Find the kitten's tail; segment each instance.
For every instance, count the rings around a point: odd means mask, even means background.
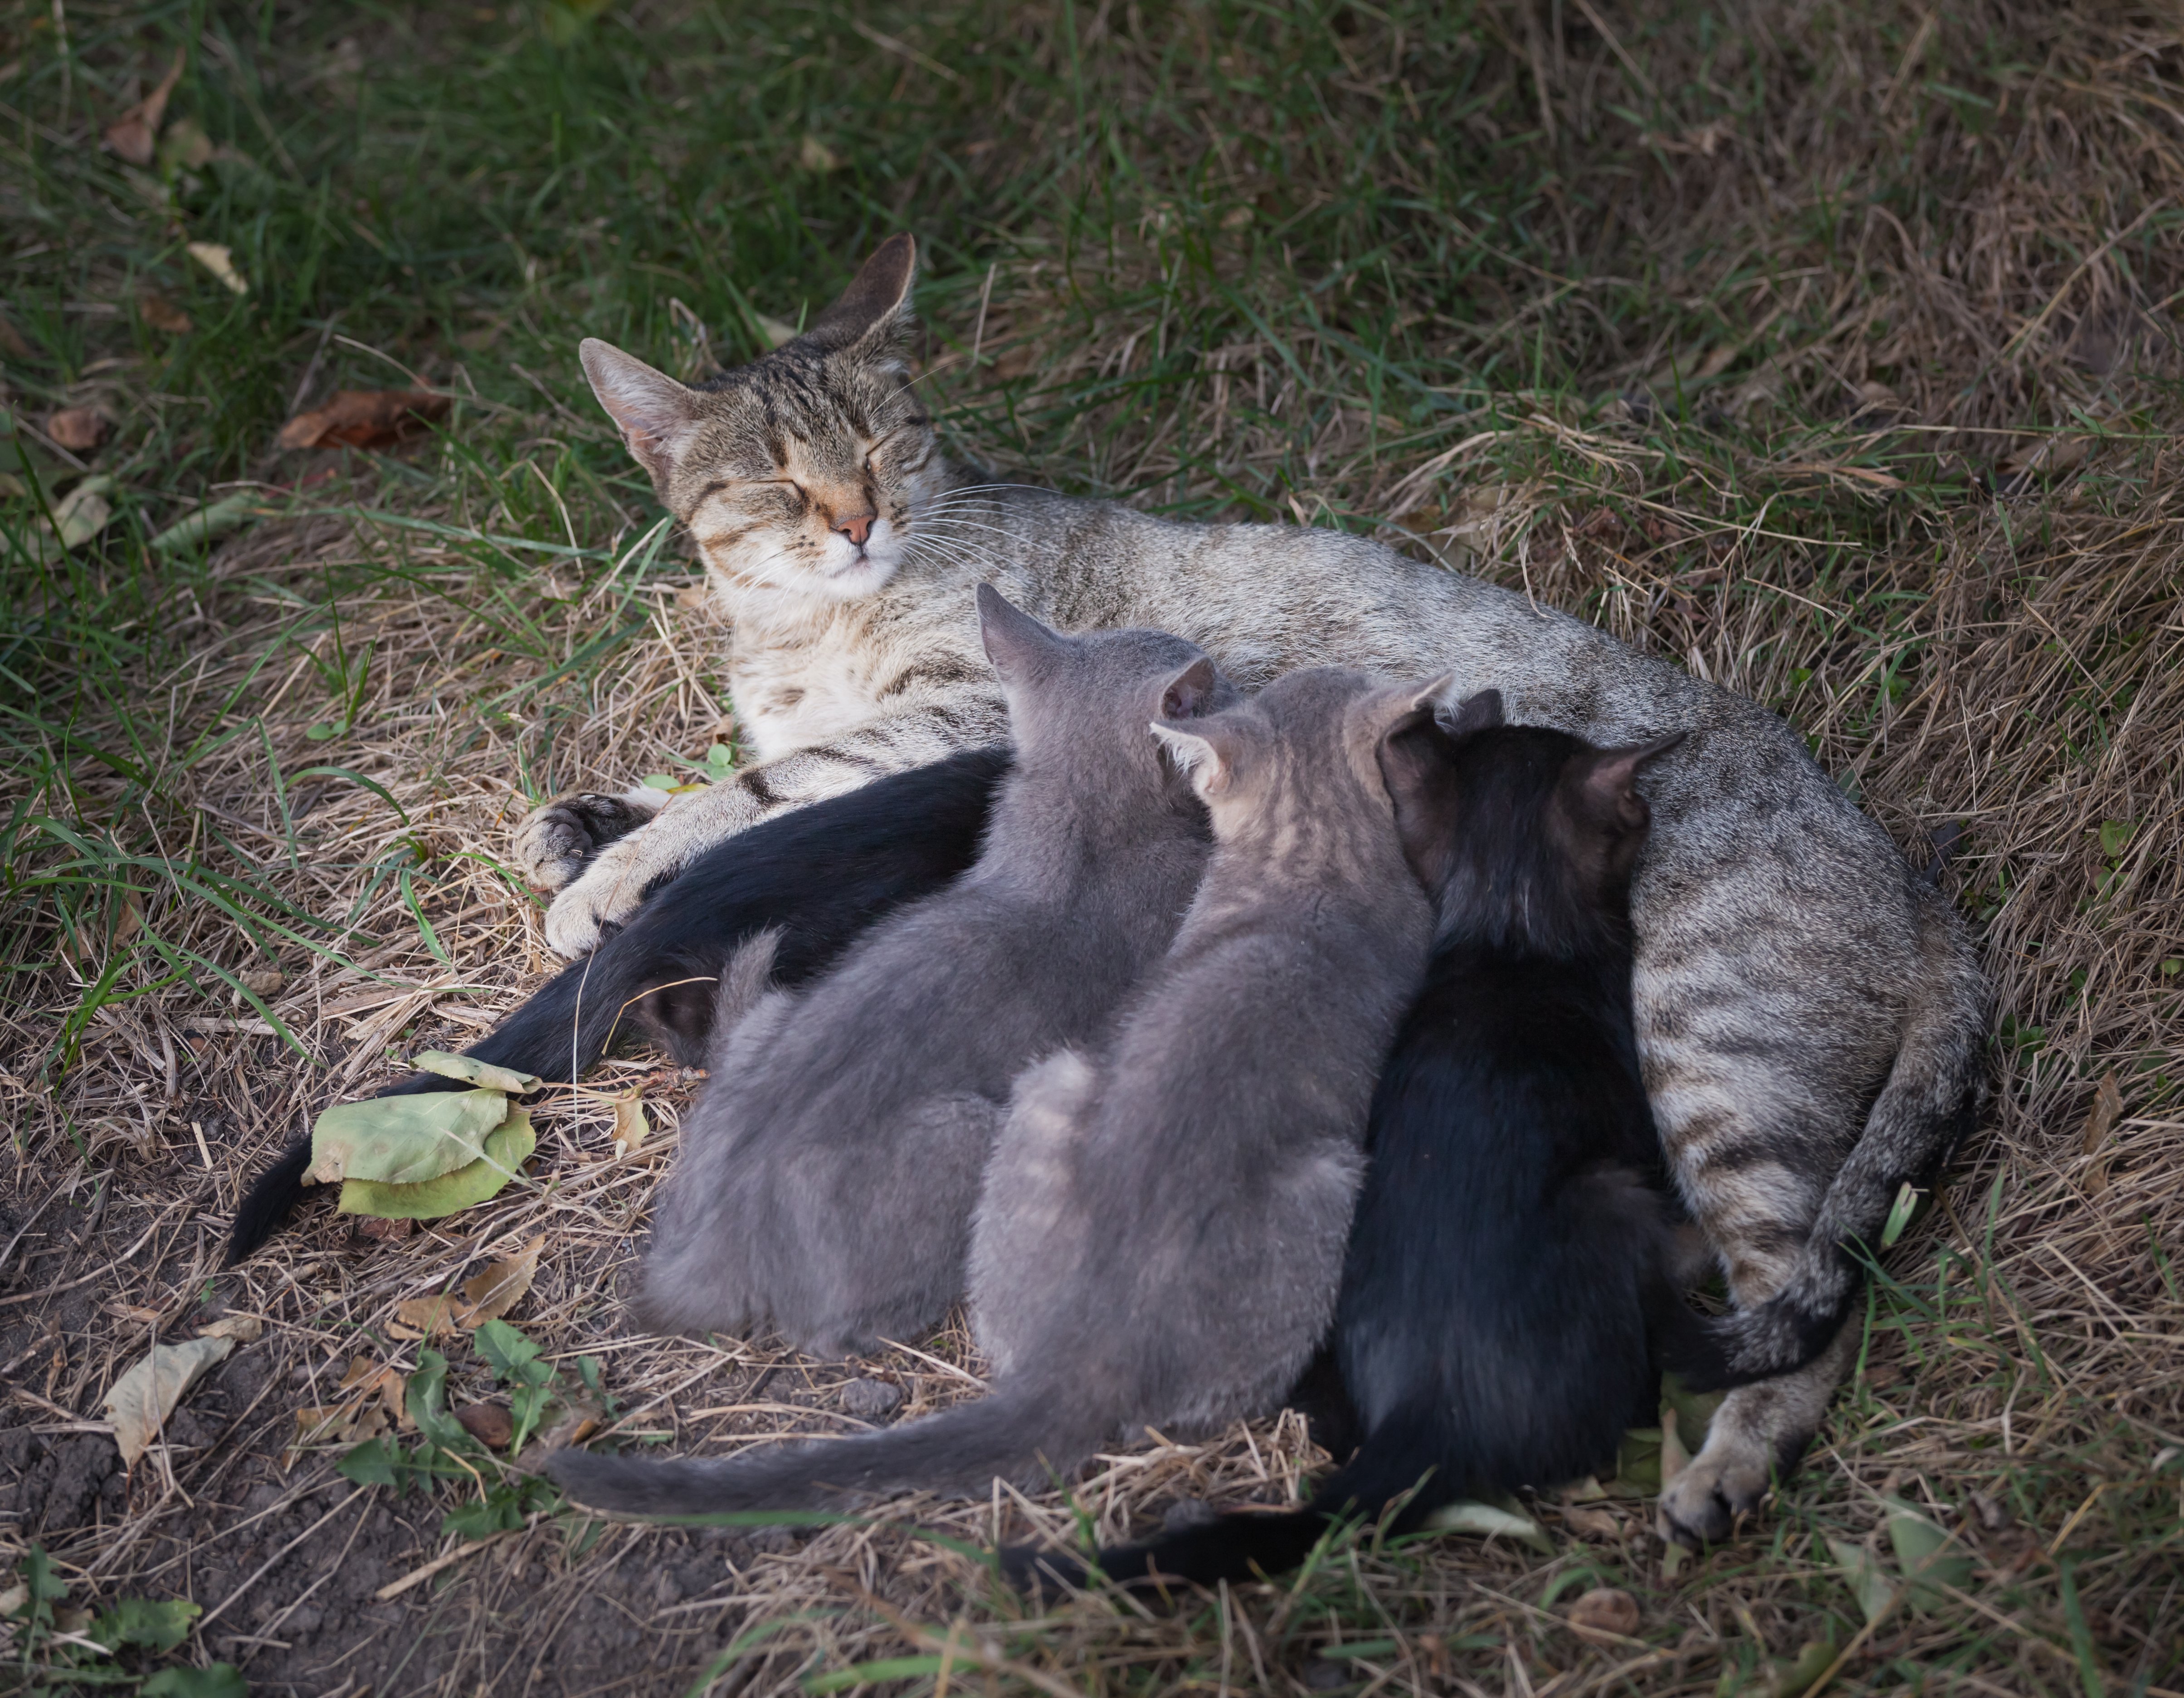
[[[1052,1473],[1072,1468],[1120,1423],[1119,1414],[1055,1389],[1016,1386],[892,1429],[842,1440],[781,1445],[721,1459],[638,1460],[565,1449],[549,1460],[547,1472],[578,1504],[625,1515],[666,1515],[843,1507],[851,1498],[918,1489],[966,1493],[982,1492],[996,1476],[1043,1485]]]
[[[1424,1411],[1399,1410],[1373,1431],[1354,1459],[1323,1480],[1306,1507],[1282,1513],[1233,1512],[1168,1531],[1153,1540],[1101,1550],[1096,1560],[1106,1577],[1125,1585],[1175,1578],[1205,1585],[1274,1576],[1301,1563],[1331,1529],[1347,1519],[1374,1523],[1396,1499],[1412,1494],[1384,1528],[1391,1535],[1417,1531],[1436,1509],[1462,1495],[1463,1466],[1447,1467],[1451,1435]],[[1088,1574],[1081,1558],[1019,1546],[1002,1552],[1004,1570],[1020,1585],[1029,1587],[1052,1578],[1079,1585]]]
[[[1763,1303],[1704,1324],[1708,1338],[1685,1368],[1685,1378],[1696,1389],[1719,1389],[1792,1371],[1818,1356],[1832,1340],[1863,1289],[1863,1265],[1857,1246],[1877,1252],[1880,1233],[1901,1186],[1924,1178],[1942,1165],[1975,1124],[1986,1090],[1982,1039],[1987,1016],[1987,990],[1971,946],[1946,897],[1920,880],[1912,883],[1922,955],[1920,977],[1906,1011],[1900,1048],[1858,1141],[1833,1179],[1787,1281]],[[1673,1342],[1663,1353],[1674,1365]]]

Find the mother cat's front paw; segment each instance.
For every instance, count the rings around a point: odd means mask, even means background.
[[[565,958],[573,959],[590,952],[632,916],[655,877],[642,851],[644,833],[636,833],[611,843],[592,857],[577,877],[555,896],[545,916],[544,927],[548,945]]]
[[[517,828],[511,846],[515,864],[532,887],[544,891],[561,891],[579,878],[603,849],[627,836],[649,820],[660,804],[648,802],[647,796],[579,793],[562,797],[531,812]],[[664,792],[650,792],[646,794],[666,799]]]

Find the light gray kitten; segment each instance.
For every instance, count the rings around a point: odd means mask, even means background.
[[[1021,1078],[978,1203],[972,1266],[972,1320],[994,1370],[990,1396],[883,1434],[711,1460],[637,1461],[561,1451],[549,1470],[579,1503],[630,1513],[695,1512],[838,1504],[844,1495],[920,1487],[982,1491],[997,1473],[1029,1483],[1069,1468],[1129,1422],[1195,1432],[1272,1407],[1295,1383],[1329,1324],[1362,1163],[1361,1143],[1376,1073],[1424,971],[1433,916],[1403,857],[1378,755],[1386,738],[1432,712],[1431,693],[1373,688],[1361,674],[1326,668],[1287,676],[1246,704],[1198,721],[1153,727],[1184,763],[1211,811],[1217,845],[1173,948],[1131,1005],[1099,1061],[1063,1050]]]
[[[1200,644],[1245,689],[1291,670],[1334,663],[1410,678],[1453,673],[1455,696],[1498,688],[1512,717],[1613,746],[1689,732],[1646,781],[1656,825],[1633,888],[1636,1027],[1646,1084],[1680,1190],[1719,1257],[1736,1305],[1833,1317],[1856,1289],[1845,1240],[1875,1243],[1900,1177],[1921,1171],[1966,1124],[1981,1090],[1985,987],[1953,911],[1808,756],[1800,736],[1773,713],[1522,597],[1334,530],[1164,521],[1121,505],[989,482],[944,455],[902,360],[915,249],[891,237],[806,335],[696,391],[597,341],[582,349],[596,392],[702,554],[719,611],[733,624],[727,666],[738,719],[760,758],[727,782],[680,798],[633,832],[627,804],[579,796],[539,810],[518,835],[517,857],[555,897],[546,925],[555,948],[579,953],[698,853],[771,813],[1000,736],[1003,704],[980,658],[967,588],[989,578],[1024,609],[1067,630],[1130,625],[1173,631]],[[1688,1541],[1722,1535],[1809,1440],[1852,1344],[1847,1333],[1810,1369],[1730,1393],[1701,1453],[1665,1493],[1663,1529]]]
[[[834,1357],[923,1333],[963,1292],[969,1224],[987,1157],[1017,1072],[1066,1044],[1096,1039],[1125,994],[1173,940],[1212,846],[1205,810],[1180,769],[1145,733],[1150,717],[1185,721],[1234,702],[1235,692],[1195,646],[1158,632],[1128,630],[1072,638],[1056,634],[982,585],[977,597],[985,648],[1007,698],[1016,760],[997,797],[980,860],[952,886],[890,916],[856,944],[837,969],[809,990],[771,994],[719,1039],[712,1079],[685,1128],[682,1155],[664,1188],[639,1308],[659,1329],[741,1332],[767,1321],[802,1350]]]

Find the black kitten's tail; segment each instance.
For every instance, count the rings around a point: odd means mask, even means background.
[[[628,952],[614,949],[619,933],[591,957],[566,969],[498,1028],[462,1053],[482,1061],[542,1077],[558,1077],[561,1068],[574,1066],[579,1072],[598,1060],[606,1044],[627,998],[642,988],[622,967],[624,962],[642,966]],[[259,1175],[238,1205],[231,1232],[226,1265],[231,1267],[252,1255],[284,1223],[304,1194],[304,1174],[311,1164],[310,1139],[308,1133]],[[421,1070],[373,1094],[384,1096],[471,1088],[465,1082]]]
[[[1401,1410],[1373,1430],[1356,1457],[1323,1481],[1307,1506],[1289,1512],[1233,1512],[1173,1530],[1149,1541],[1101,1550],[1096,1560],[1100,1571],[1112,1581],[1135,1585],[1176,1579],[1205,1585],[1271,1577],[1298,1566],[1335,1527],[1347,1521],[1378,1523],[1391,1503],[1410,1493],[1384,1529],[1392,1536],[1421,1528],[1434,1511],[1462,1495],[1464,1467],[1446,1466],[1450,1437],[1429,1413]],[[1087,1573],[1082,1561],[1057,1553],[1020,1548],[1003,1552],[1004,1570],[1021,1586],[1050,1578],[1079,1584]]]
[[[465,1055],[543,1078],[577,1078],[619,1039],[644,1037],[684,1066],[704,1065],[722,1009],[716,981],[732,972],[743,946],[771,928],[782,931],[770,966],[776,982],[794,987],[823,972],[869,924],[896,906],[939,889],[976,860],[993,793],[1012,764],[1008,749],[967,751],[776,816],[711,849],[656,892],[588,958],[567,967]],[[291,1147],[254,1184],[239,1207],[229,1244],[228,1266],[248,1257],[281,1225],[303,1194],[309,1139]],[[378,1093],[382,1095],[465,1088],[460,1082],[419,1072]]]

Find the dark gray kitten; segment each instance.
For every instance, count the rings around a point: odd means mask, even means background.
[[[835,971],[808,991],[766,995],[720,1044],[710,1085],[685,1128],[682,1154],[665,1188],[639,1306],[660,1328],[738,1332],[769,1322],[801,1350],[835,1356],[923,1333],[962,1294],[969,1225],[986,1160],[1017,1072],[1066,1044],[1095,1039],[1129,988],[1170,945],[1212,846],[1204,810],[1177,765],[1145,732],[1150,717],[1184,721],[1234,702],[1236,694],[1193,644],[1150,631],[1061,637],[983,585],[977,594],[985,649],[1003,682],[1017,752],[977,864],[955,885],[896,914],[855,947]],[[743,960],[724,975],[723,996],[734,1002],[762,960]]]
[[[1375,1072],[1424,967],[1432,919],[1424,892],[1403,859],[1378,756],[1388,737],[1431,713],[1431,692],[1373,688],[1361,674],[1323,668],[1279,679],[1252,702],[1203,720],[1155,726],[1211,810],[1217,846],[1184,927],[1095,1062],[1067,1049],[1026,1072],[979,1198],[971,1267],[972,1322],[996,1370],[990,1397],[885,1433],[725,1459],[657,1462],[561,1452],[553,1476],[584,1505],[649,1514],[805,1506],[855,1494],[916,1487],[982,1490],[997,1473],[1030,1482],[1075,1463],[1128,1422],[1198,1431],[1273,1406],[1295,1380],[1329,1322],[1362,1165],[1361,1139]]]

